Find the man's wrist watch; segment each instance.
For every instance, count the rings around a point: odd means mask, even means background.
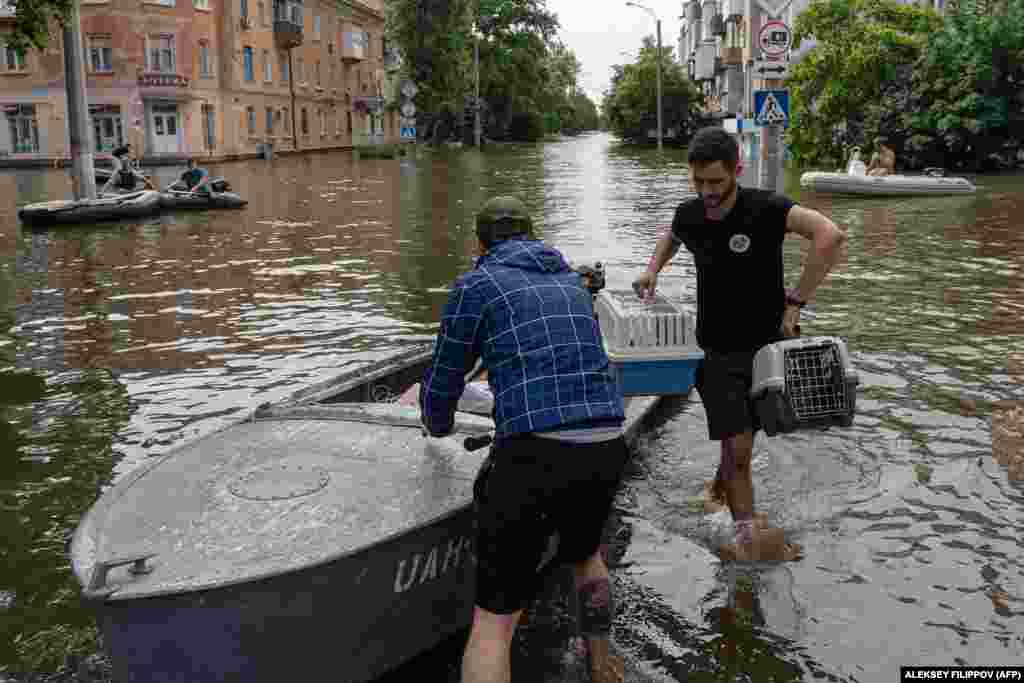
[[[785,304],[788,306],[795,306],[801,309],[806,306],[807,302],[801,299],[796,295],[795,290],[787,290],[785,296]]]

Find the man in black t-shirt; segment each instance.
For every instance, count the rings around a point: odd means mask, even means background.
[[[721,548],[723,557],[756,560],[786,560],[799,558],[800,546],[784,544],[781,530],[768,528],[761,517],[755,525],[753,486],[750,467],[755,432],[760,428],[750,397],[754,354],[762,346],[798,334],[799,312],[837,260],[846,235],[825,216],[771,191],[742,187],[736,181],[742,170],[737,142],[721,127],[700,129],[689,144],[689,181],[698,196],[677,206],[671,230],[661,237],[647,270],[632,283],[639,297],[653,296],[659,272],[683,244],[693,257],[697,270],[698,309],[697,340],[705,353],[696,383],[707,413],[710,439],[721,441],[721,460],[714,485],[709,487],[713,498],[727,502],[736,526],[736,543]],[[812,242],[796,289],[785,290],[781,244],[790,231]]]

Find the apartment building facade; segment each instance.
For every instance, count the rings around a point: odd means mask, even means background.
[[[345,3],[317,0],[80,0],[92,150],[101,155],[126,142],[151,163],[174,162],[186,156],[220,159],[253,156],[271,146],[276,151],[318,150],[397,140],[397,114],[385,106],[395,96],[393,80],[397,65],[384,37],[383,0],[357,0]],[[0,109],[5,120],[0,123],[0,165],[59,162],[69,158],[67,115],[61,31],[53,24],[47,49],[20,54],[9,48],[2,38],[13,23],[13,8],[0,3]]]

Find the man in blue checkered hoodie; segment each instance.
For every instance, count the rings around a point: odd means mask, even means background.
[[[560,252],[533,238],[532,222],[522,202],[509,196],[490,199],[477,215],[477,233],[483,253],[473,269],[456,280],[443,313],[431,365],[425,373],[420,394],[424,428],[435,438],[451,432],[456,409],[468,373],[481,358],[494,398],[495,444],[474,488],[477,528],[476,596],[473,623],[462,664],[463,682],[510,681],[510,645],[517,623],[540,587],[537,574],[552,531],[559,535],[558,558],[574,565],[582,631],[586,639],[596,680],[603,678],[612,664],[606,646],[613,614],[608,571],[601,556],[601,536],[629,454],[623,438],[624,404],[605,353],[593,309],[592,296]]]

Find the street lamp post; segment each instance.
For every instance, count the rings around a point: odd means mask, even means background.
[[[661,70],[662,52],[661,23],[654,11],[645,6],[635,2],[627,1],[626,5],[644,10],[650,14],[656,21],[657,38],[657,57],[656,61],[657,87],[657,144],[659,153],[663,150],[662,102],[662,77]]]
[[[481,145],[482,134],[480,104],[480,77],[479,54],[479,44],[480,38],[478,33],[475,32],[474,50],[475,72],[475,88],[474,111],[474,136],[475,146],[479,149]]]

